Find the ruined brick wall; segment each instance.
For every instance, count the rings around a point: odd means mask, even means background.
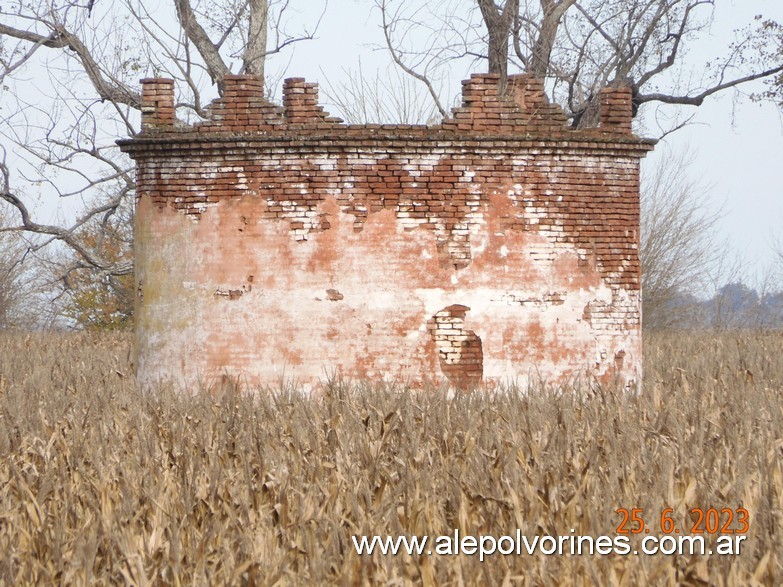
[[[559,382],[578,377],[637,381],[641,367],[639,235],[639,160],[652,146],[631,134],[631,95],[627,88],[604,89],[598,129],[570,130],[561,109],[547,103],[540,80],[524,75],[510,77],[506,94],[498,94],[498,77],[481,74],[463,83],[463,105],[439,126],[345,125],[318,106],[317,87],[298,78],[285,81],[283,108],[264,101],[261,82],[246,76],[227,77],[224,97],[211,104],[209,121],[189,127],[175,122],[173,83],[163,79],[143,80],[143,133],[119,144],[137,161],[136,272],[138,291],[136,320],[137,376],[142,386],[164,379],[189,385],[227,375],[240,377],[251,386],[293,380],[308,387],[329,376],[395,380],[415,384],[448,382],[456,387],[537,381]]]

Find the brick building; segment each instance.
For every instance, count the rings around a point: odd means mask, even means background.
[[[143,386],[163,379],[189,385],[231,375],[253,386],[292,380],[308,388],[329,376],[394,380],[418,385],[447,382],[456,387],[537,381],[560,382],[580,377],[635,382],[641,374],[641,320],[639,240],[639,161],[653,145],[631,134],[631,93],[626,87],[602,90],[599,127],[573,131],[560,108],[547,102],[541,81],[526,75],[510,76],[506,92],[499,94],[497,76],[477,74],[463,84],[463,105],[438,126],[345,125],[319,108],[316,84],[286,79],[282,108],[266,102],[260,81],[248,76],[227,76],[224,96],[212,103],[208,121],[187,127],[175,120],[173,81],[143,79],[142,133],[119,144],[137,162],[136,271],[138,290],[136,321],[137,378]]]

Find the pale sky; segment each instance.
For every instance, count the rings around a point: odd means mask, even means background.
[[[756,103],[728,91],[718,96],[710,98],[699,108],[683,109],[695,114],[694,123],[665,139],[667,146],[677,150],[690,150],[695,157],[693,173],[712,186],[710,197],[716,208],[722,205],[725,213],[720,223],[720,230],[748,265],[759,271],[775,259],[770,246],[775,238],[783,239],[783,120],[780,110],[770,103]],[[757,13],[783,23],[783,2],[779,0],[751,0],[732,2],[730,7],[724,0],[722,9],[717,10],[711,37],[695,50],[693,57],[709,59],[725,49],[734,36],[733,30],[738,23],[748,23]],[[743,92],[764,87],[759,83],[747,87]],[[647,163],[654,163],[656,155],[652,155]]]

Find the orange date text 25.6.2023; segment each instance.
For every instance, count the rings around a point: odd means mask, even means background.
[[[683,524],[678,524],[673,516],[674,508],[665,508],[660,513],[651,516],[641,508],[618,508],[615,512],[622,517],[616,529],[617,534],[639,534],[659,531],[664,534],[677,534],[686,532],[692,534],[744,534],[748,532],[749,526],[749,512],[744,508],[690,508],[690,520]]]

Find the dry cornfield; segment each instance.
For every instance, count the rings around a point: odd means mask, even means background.
[[[132,384],[128,335],[5,333],[0,335],[0,578],[2,584],[266,585],[309,584],[540,585],[781,584],[781,508],[783,504],[783,336],[759,333],[649,335],[647,339],[644,391],[638,396],[612,389],[534,389],[490,395],[475,392],[448,399],[441,389],[421,394],[390,386],[333,382],[311,398],[291,389],[270,389],[252,398],[228,388],[216,394],[137,393]],[[747,508],[751,524],[740,555],[494,555],[481,562],[478,556],[357,555],[351,537],[363,535],[489,535],[562,535],[615,536],[621,517],[617,508],[641,508],[654,537],[663,535],[658,522],[665,508],[672,508],[671,518],[688,533],[691,508]]]

